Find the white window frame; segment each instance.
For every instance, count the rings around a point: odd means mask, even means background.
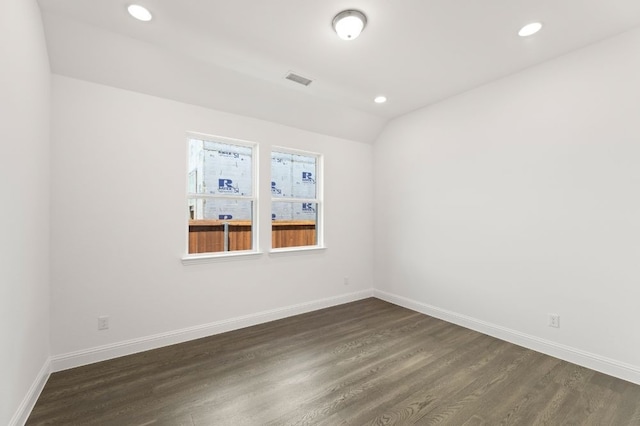
[[[259,161],[259,143],[215,135],[211,135],[195,132],[186,132],[186,155],[185,192],[185,253],[182,258],[182,263],[186,265],[227,259],[261,255],[259,248],[259,171],[258,167]],[[196,253],[188,253],[189,247],[189,203],[190,199],[227,199],[251,201],[252,205],[251,234],[252,246],[251,250],[244,250]],[[252,194],[247,196],[216,194],[201,194],[189,192],[189,142],[193,139],[249,147],[252,151]]]
[[[273,179],[271,167],[271,159],[274,152],[312,157],[316,157],[316,198],[293,198],[275,197],[271,196],[271,201],[269,205],[270,211],[273,211],[273,202],[304,203],[316,203],[316,245],[301,246],[277,248],[273,248],[273,241],[270,242],[269,252],[273,254],[292,252],[320,250],[326,249],[324,242],[324,204],[323,200],[324,190],[324,156],[320,153],[296,149],[280,146],[272,146],[269,153],[270,175],[270,184]],[[270,221],[270,231],[274,230]]]

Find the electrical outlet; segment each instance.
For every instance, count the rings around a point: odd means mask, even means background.
[[[109,329],[109,317],[107,316],[99,316],[98,319],[98,330],[105,330]]]
[[[560,316],[557,314],[548,314],[548,323],[549,327],[559,328],[560,326]]]
[[[344,285],[349,285],[349,278],[350,277],[346,276],[344,278],[343,284],[344,282]]]

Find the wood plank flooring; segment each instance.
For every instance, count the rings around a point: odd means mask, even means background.
[[[28,421],[28,425],[261,425],[467,425],[640,425],[640,386],[636,385],[529,350],[372,298],[227,333],[52,374]]]

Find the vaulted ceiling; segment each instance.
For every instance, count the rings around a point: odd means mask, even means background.
[[[388,120],[628,30],[640,25],[640,1],[632,0],[286,0],[137,0],[151,11],[155,19],[145,24],[128,16],[126,0],[40,0],[52,71],[54,73],[262,119],[321,133],[366,142],[373,142]],[[334,16],[344,9],[360,9],[369,20],[361,36],[352,42],[339,39],[330,25]],[[525,39],[516,35],[521,26],[535,20],[544,23],[542,31]],[[306,87],[283,78],[290,70],[314,81]],[[386,104],[375,104],[372,99],[381,93],[389,99]]]

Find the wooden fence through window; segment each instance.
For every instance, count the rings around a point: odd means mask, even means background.
[[[228,234],[227,245],[228,251],[252,250],[251,222],[247,221],[199,220],[189,220],[189,253],[221,252],[225,250],[225,222],[228,227]],[[279,248],[316,245],[316,226],[315,221],[272,221],[272,248]]]

